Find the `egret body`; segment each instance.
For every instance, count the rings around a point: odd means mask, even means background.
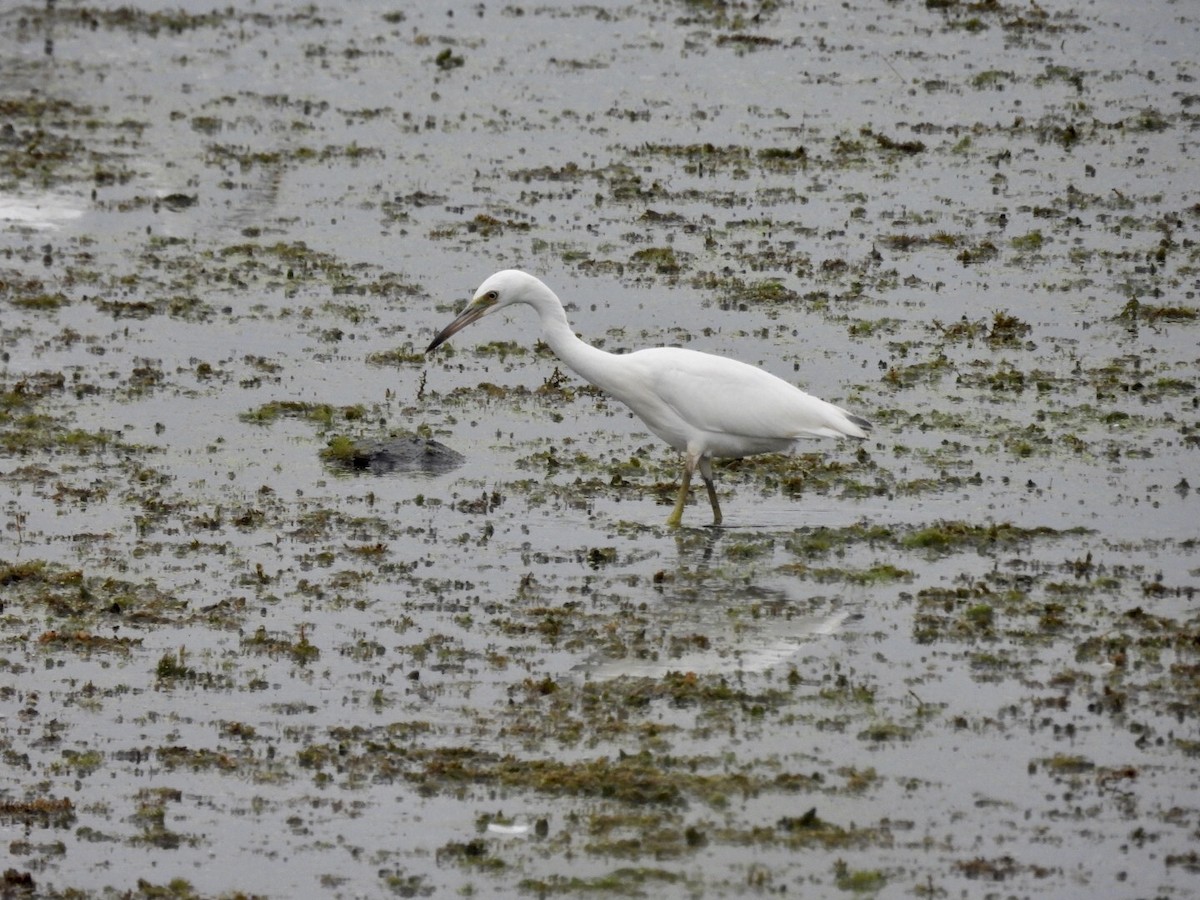
[[[560,300],[539,278],[517,270],[503,270],[486,279],[462,313],[436,335],[425,352],[429,353],[464,327],[493,312],[515,304],[530,305],[539,316],[543,339],[563,363],[584,379],[624,403],[643,421],[649,430],[684,455],[681,485],[667,525],[679,527],[693,472],[698,470],[705,484],[716,525],[723,521],[712,476],[711,458],[735,458],[764,453],[793,451],[800,440],[811,437],[839,437],[866,438],[871,423],[753,366],[727,358],[683,348],[650,348],[627,354],[613,354],[587,344],[573,333]]]

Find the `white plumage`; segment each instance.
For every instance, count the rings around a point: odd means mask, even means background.
[[[652,432],[685,456],[681,487],[667,524],[679,526],[693,471],[699,470],[706,486],[716,525],[722,520],[711,471],[711,458],[736,458],[763,453],[792,451],[798,441],[811,437],[840,437],[865,438],[872,425],[864,419],[809,394],[760,369],[735,360],[683,348],[654,348],[618,355],[591,346],[573,334],[560,299],[538,278],[517,270],[503,270],[486,279],[464,311],[433,338],[427,353],[469,324],[498,309],[521,303],[532,306],[539,316],[543,338],[560,360],[581,377],[627,405]]]

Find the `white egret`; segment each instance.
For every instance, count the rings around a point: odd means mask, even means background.
[[[714,526],[723,521],[712,476],[711,458],[737,458],[764,453],[793,451],[804,437],[850,437],[864,440],[871,426],[868,421],[809,394],[760,369],[735,360],[683,348],[649,348],[627,354],[613,354],[587,344],[573,333],[560,300],[540,279],[518,270],[503,270],[486,279],[462,313],[436,335],[425,352],[432,351],[464,327],[493,312],[515,304],[529,304],[539,315],[543,340],[563,362],[579,376],[627,405],[645,424],[649,430],[684,455],[682,481],[668,525],[679,527],[693,473],[698,469],[705,484],[713,513]]]

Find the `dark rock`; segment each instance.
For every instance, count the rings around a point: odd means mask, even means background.
[[[413,435],[408,435],[379,440],[361,440],[354,443],[352,455],[338,461],[345,467],[357,470],[367,470],[376,475],[419,472],[430,473],[440,473],[453,470],[465,462],[465,456],[437,441]]]

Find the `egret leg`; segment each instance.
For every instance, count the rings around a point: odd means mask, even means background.
[[[702,457],[699,462],[699,469],[706,488],[713,513],[713,526],[720,525],[722,521],[722,516],[715,488],[710,458]]]
[[[680,487],[674,508],[667,520],[668,527],[676,528],[680,526],[684,507],[690,486],[691,477],[696,465],[696,459],[689,454],[685,454],[684,465]]]

